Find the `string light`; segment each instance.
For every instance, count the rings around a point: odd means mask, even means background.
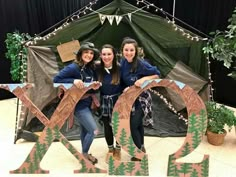
[[[188,119],[183,116],[182,114],[178,113],[178,112],[174,107],[167,99],[168,98],[166,98],[161,94],[155,90],[149,89],[149,91],[156,95],[162,100],[163,100],[163,101],[168,107],[171,111],[177,115],[178,115],[178,117],[179,119],[184,121],[187,126],[188,123]]]
[[[18,57],[21,63],[20,70],[20,76],[21,74],[20,79],[21,83],[25,83],[26,81],[27,75],[26,77],[27,71],[27,63],[26,59],[27,60],[26,56],[24,56],[24,54],[23,49],[21,49],[18,55]]]
[[[85,6],[76,12],[71,15],[71,16],[66,19],[65,20],[67,21],[62,24],[62,25],[57,28],[55,28],[53,32],[49,33],[42,37],[41,38],[38,34],[36,39],[36,37],[34,37],[32,42],[27,43],[27,46],[34,44],[36,44],[38,40],[39,41],[43,40],[43,41],[47,40],[51,37],[56,35],[57,32],[61,30],[70,25],[70,22],[73,22],[77,20],[82,16],[87,14],[89,10],[90,11],[93,11],[92,7],[98,2],[98,0],[94,0],[96,1],[89,2],[89,4]]]
[[[47,36],[49,35],[43,36],[45,37],[40,37],[36,39],[34,37],[34,42],[26,44],[29,45],[38,43],[36,41],[46,40],[49,39],[50,36],[55,36],[57,31],[62,30],[63,28],[68,26],[69,24],[68,20],[70,20],[72,22],[79,19],[82,16],[87,14],[88,12],[85,11],[91,11],[96,12],[94,11],[93,11],[92,6],[96,4],[98,1],[99,0],[94,0],[96,1],[91,2],[86,6],[82,8],[76,12],[71,15],[71,16],[67,18],[67,23],[63,23],[62,26],[59,27],[54,30],[53,35]],[[145,0],[136,0],[137,4],[137,5],[142,4],[144,4],[148,9],[151,7],[155,8],[155,12],[161,11],[166,17],[167,23],[171,23],[174,24],[174,25],[173,27],[175,31],[179,31],[183,34],[182,35],[187,37],[188,39],[197,41],[202,40],[209,40],[206,38],[202,38],[198,36],[193,36],[189,33],[187,31],[186,33],[184,29],[176,25],[175,24],[174,19],[174,17],[172,23],[171,21],[168,17],[165,11],[161,8],[159,8],[152,3],[149,2]],[[143,9],[144,7],[140,9],[135,11],[135,12]]]
[[[213,83],[212,76],[210,69],[210,63],[211,65],[210,58],[208,55],[206,58],[207,59],[208,71],[208,77],[209,81],[210,93],[209,94],[210,100],[214,101],[213,98],[213,94],[214,90],[212,86]]]
[[[88,12],[86,11],[93,11],[92,6],[96,4],[98,0],[94,0],[96,1],[91,2],[86,6],[82,8],[78,11],[73,14],[67,20],[67,22],[62,24],[63,25],[59,27],[54,30],[53,35],[49,35],[47,34],[46,36],[39,38],[33,40],[35,41],[31,44],[37,43],[36,41],[42,40],[46,40],[50,38],[50,36],[55,36],[57,31],[64,29],[65,26],[66,28],[69,24],[69,20],[72,22],[79,19],[82,16],[87,14]],[[155,8],[155,12],[161,11],[166,17],[167,21],[167,23],[169,23],[171,22],[169,18],[167,16],[164,10],[161,8],[156,7],[154,4],[149,2],[145,0],[136,0],[137,4],[137,5],[142,4],[146,5],[142,8],[140,10],[144,8],[145,6],[148,10],[151,7]],[[202,40],[202,38],[197,36],[193,36],[189,33],[184,31],[185,30],[178,26],[176,26],[174,21],[172,21],[173,27],[175,31],[179,31],[183,34],[182,35],[187,37],[188,39],[197,41]]]
[[[194,36],[190,33],[185,30],[179,26],[176,25],[174,20],[176,20],[172,17],[173,18],[172,21],[168,18],[167,13],[161,8],[159,8],[153,4],[152,4],[149,2],[145,0],[135,0],[137,1],[137,5],[142,4],[143,4],[149,8],[149,6],[153,6],[151,7],[155,8],[155,12],[156,12],[160,11],[164,16],[165,14],[165,18],[167,21],[167,23],[172,23],[173,27],[174,30],[177,31],[181,32],[182,34],[182,36],[184,36],[188,39],[193,40],[199,42],[197,41],[203,40],[207,40],[204,38],[202,38],[198,36]]]

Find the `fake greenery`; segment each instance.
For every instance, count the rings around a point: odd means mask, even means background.
[[[223,63],[226,68],[230,68],[232,65],[232,64],[236,65],[236,17],[236,6],[235,8],[231,17],[231,18],[228,19],[229,24],[230,23],[227,27],[227,30],[223,31],[221,31],[217,30],[216,32],[212,32],[209,34],[214,36],[213,37],[212,39],[208,41],[207,46],[203,48],[204,53],[210,55],[210,57],[214,59],[219,61],[223,61]],[[234,71],[233,71],[228,75],[236,79],[236,66],[234,66]]]
[[[23,82],[23,79],[25,75],[26,77],[27,64],[26,66],[27,56],[27,50],[22,44],[27,40],[31,38],[31,36],[27,34],[23,33],[20,33],[17,31],[12,33],[7,33],[7,37],[5,41],[7,51],[5,54],[6,58],[10,60],[11,60],[11,66],[10,71],[12,80],[15,81],[19,81]]]
[[[217,103],[213,101],[210,101],[205,104],[206,106],[207,113],[208,119],[207,129],[212,132],[215,133],[219,134],[224,133],[224,130],[225,126],[228,126],[228,131],[232,131],[231,130],[234,125],[236,125],[236,116],[235,116],[233,111],[225,106],[223,105],[217,104]]]

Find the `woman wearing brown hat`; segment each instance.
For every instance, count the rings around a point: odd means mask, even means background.
[[[79,88],[83,88],[85,82],[95,82],[96,87],[95,85],[94,89],[98,89],[101,84],[97,80],[96,72],[94,70],[94,62],[99,56],[99,51],[95,47],[93,43],[87,42],[81,46],[79,50],[76,54],[76,58],[74,62],[68,65],[61,70],[54,78],[54,83],[72,83]],[[86,158],[94,164],[98,162],[96,158],[90,154],[88,152],[93,141],[94,137],[98,132],[98,128],[94,119],[91,111],[92,97],[93,90],[90,90],[80,99],[75,108],[74,114],[76,118],[80,124],[81,131],[80,135],[82,147],[82,152],[85,158]]]

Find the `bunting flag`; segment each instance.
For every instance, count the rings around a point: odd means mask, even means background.
[[[101,24],[103,24],[106,19],[106,15],[100,14],[99,12],[99,16]]]
[[[128,13],[129,20],[131,21],[131,17],[132,13]]]
[[[114,15],[107,15],[106,17],[108,20],[111,26],[113,23],[114,19]]]
[[[107,18],[108,22],[109,20],[110,25],[112,25],[115,18],[115,20],[117,25],[119,25],[119,24],[123,18],[124,15],[120,16],[122,15],[108,15],[100,14],[99,12],[99,16],[101,24],[103,24]],[[131,21],[131,14],[133,13],[128,13],[129,20]]]
[[[121,16],[116,15],[115,17],[117,25],[119,25],[119,24],[123,17]]]

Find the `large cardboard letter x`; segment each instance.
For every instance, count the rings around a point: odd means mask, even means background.
[[[15,94],[22,102],[45,126],[45,127],[41,135],[28,155],[26,159],[21,166],[17,169],[9,172],[12,173],[29,173],[33,174],[40,173],[49,173],[49,170],[44,170],[40,168],[40,163],[42,159],[48,150],[54,139],[58,139],[80,162],[83,167],[79,170],[74,170],[74,173],[106,173],[107,171],[96,167],[74,148],[72,144],[60,133],[60,129],[73,110],[76,104],[80,99],[93,85],[87,85],[87,87],[80,89],[71,84],[61,84],[61,86],[65,87],[70,87],[65,93],[63,98],[53,114],[50,120],[37,108],[27,96],[25,90],[31,86],[28,84],[0,84],[0,88],[8,90]]]

